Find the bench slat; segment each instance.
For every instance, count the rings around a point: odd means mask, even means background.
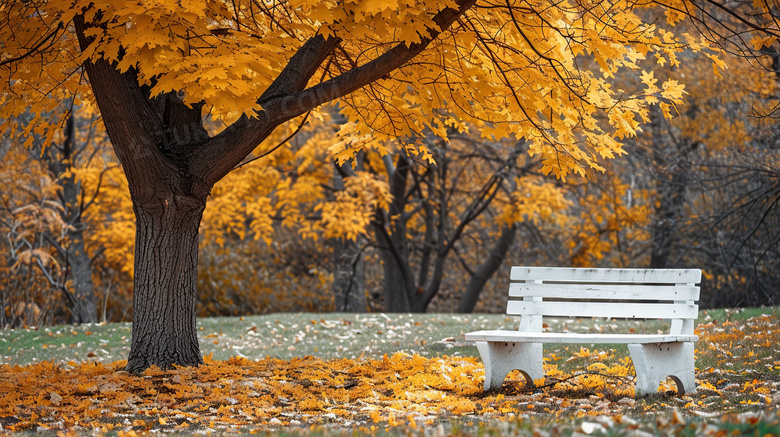
[[[501,330],[479,331],[467,333],[465,339],[471,341],[514,342],[521,342],[532,343],[536,342],[545,343],[567,343],[590,344],[639,344],[662,343],[685,341],[697,341],[699,337],[695,335],[649,334],[595,334],[541,332],[535,333]]]
[[[647,300],[665,300],[669,301],[690,300],[699,300],[699,287],[682,285],[672,286],[633,285],[607,284],[598,285],[584,284],[550,284],[528,283],[511,283],[509,290],[509,297],[535,297],[573,299]]]
[[[523,315],[532,314],[547,316],[590,317],[629,318],[667,319],[696,319],[699,305],[691,304],[666,304],[644,303],[594,302],[556,302],[515,300],[507,303],[507,314],[514,315]]]
[[[511,270],[511,281],[522,281],[541,280],[554,282],[559,281],[586,282],[622,282],[695,284],[701,282],[701,269],[593,269],[571,268],[541,267],[524,267],[514,266]]]

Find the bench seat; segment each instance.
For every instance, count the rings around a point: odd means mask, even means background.
[[[536,332],[525,332],[501,330],[474,331],[466,335],[466,340],[477,341],[530,343],[540,342],[545,343],[599,344],[644,344],[698,341],[697,335],[651,334],[600,334],[578,333]]]

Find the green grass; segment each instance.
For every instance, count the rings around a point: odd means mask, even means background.
[[[326,359],[335,358],[379,357],[399,351],[426,356],[451,355],[478,356],[476,348],[464,342],[463,335],[467,332],[483,329],[512,329],[516,322],[515,318],[504,315],[469,314],[401,314],[284,313],[246,317],[205,318],[198,321],[201,350],[205,355],[212,354],[214,359],[223,360],[236,355],[254,359],[268,356],[283,359],[309,355]],[[72,361],[93,361],[110,362],[125,359],[130,348],[131,328],[130,323],[110,323],[97,325],[61,326],[26,329],[0,330],[0,363],[23,365],[43,361],[67,362]],[[553,331],[565,325],[570,330],[591,331],[598,329],[609,331],[624,329],[627,325],[639,332],[653,332],[666,327],[658,322],[613,321],[557,318],[545,320]],[[738,321],[765,314],[775,314],[776,308],[753,308],[732,310],[722,309],[701,311],[697,323]]]
[[[248,317],[205,318],[198,321],[198,329],[202,354],[213,354],[214,359],[223,360],[233,356],[241,356],[254,359],[268,357],[287,359],[299,356],[315,356],[326,359],[335,358],[379,357],[399,351],[430,356],[445,354],[476,356],[476,347],[464,344],[463,335],[467,332],[476,329],[510,328],[512,320],[504,316],[489,315],[397,314],[316,314],[286,313]],[[103,325],[59,326],[36,329],[0,330],[0,362],[21,365],[44,361],[66,362],[73,361],[92,361],[111,362],[126,358],[130,346],[131,325],[127,323],[112,323]]]

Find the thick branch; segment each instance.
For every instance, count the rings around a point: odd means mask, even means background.
[[[304,90],[293,95],[269,102],[267,109],[273,116],[288,119],[301,114],[320,105],[351,93],[381,78],[405,64],[426,49],[431,42],[454,23],[462,14],[474,4],[477,0],[462,0],[457,1],[459,8],[455,9],[448,8],[441,11],[435,16],[433,20],[441,30],[429,29],[430,36],[421,39],[420,43],[413,44],[409,46],[403,43],[397,45],[372,61],[350,70],[330,80]]]
[[[213,185],[238,165],[280,124],[307,111],[282,119],[273,116],[275,110],[268,108],[268,102],[279,99],[303,90],[322,63],[341,40],[337,38],[326,39],[321,35],[316,35],[308,40],[294,55],[279,75],[257,101],[264,108],[254,119],[244,116],[216,136],[206,141],[199,146],[191,164],[192,173],[200,175],[207,184]]]
[[[170,164],[157,147],[164,130],[163,122],[138,84],[137,78],[132,69],[124,73],[120,73],[115,66],[104,59],[86,60],[84,65],[108,135],[127,176],[130,188],[134,201],[154,195],[152,192],[139,192],[137,187],[154,187],[154,184],[142,184],[141,180],[166,172],[161,170]],[[90,44],[84,33],[90,23],[85,23],[82,16],[78,15],[73,19],[82,51]],[[170,168],[174,174],[176,169]]]

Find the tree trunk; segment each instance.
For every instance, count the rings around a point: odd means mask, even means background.
[[[365,280],[365,264],[359,237],[356,241],[337,239],[333,240],[333,247],[335,259],[335,275],[332,288],[334,292],[336,311],[359,313],[369,311],[366,297]],[[344,178],[354,176],[354,172],[349,164],[338,165],[334,161],[334,186],[336,190],[341,191],[345,190]],[[331,109],[331,116],[336,123],[340,125],[346,123],[347,119],[339,113],[337,106]]]
[[[80,219],[76,229],[68,233],[70,241],[67,256],[73,282],[73,293],[74,301],[71,309],[72,313],[73,323],[96,323],[98,320],[96,299],[91,267],[92,261],[85,248],[83,230]]]
[[[407,219],[405,212],[407,199],[406,192],[407,180],[410,170],[410,162],[404,152],[400,152],[397,156],[397,163],[393,164],[391,155],[383,157],[393,200],[387,213],[378,211],[374,226],[377,244],[383,263],[383,282],[384,308],[386,312],[416,312],[417,285],[411,265],[407,232]]]
[[[183,195],[168,194],[158,204],[134,205],[137,224],[134,283],[132,344],[127,366],[128,372],[140,372],[152,365],[168,369],[174,364],[183,366],[198,365],[203,363],[199,348],[196,327],[196,292],[199,225],[206,201]]]
[[[385,312],[396,313],[405,313],[414,312],[414,306],[409,298],[414,295],[415,290],[409,288],[409,281],[405,280],[402,269],[393,258],[389,260],[387,256],[383,256],[384,264],[384,279],[383,284],[384,300],[384,306]]]
[[[391,313],[408,312],[414,312],[415,308],[413,298],[417,292],[413,275],[409,262],[409,256],[404,249],[403,245],[399,246],[396,241],[395,235],[405,238],[405,234],[400,234],[388,235],[382,226],[378,224],[376,232],[378,245],[383,265],[383,282],[384,310]]]
[[[494,247],[490,252],[488,258],[475,270],[468,283],[459,303],[457,310],[458,313],[469,313],[473,312],[482,291],[486,283],[498,269],[505,258],[508,251],[515,237],[517,225],[513,224],[503,228],[501,234]]]
[[[84,233],[82,192],[82,186],[76,179],[73,169],[77,148],[75,133],[75,117],[72,113],[66,122],[65,137],[61,148],[53,147],[43,155],[48,162],[49,169],[57,179],[60,186],[58,196],[63,208],[61,213],[62,219],[72,227],[68,232],[68,244],[64,247],[58,248],[61,254],[66,260],[73,286],[72,292],[67,293],[73,323],[94,323],[98,321],[96,299],[92,274],[92,260],[86,251]],[[84,143],[82,147],[88,146]]]
[[[690,155],[695,146],[686,141],[679,143],[669,135],[664,138],[661,125],[665,121],[654,106],[650,114],[652,124],[651,129],[653,136],[653,159],[656,175],[657,200],[654,219],[650,227],[652,246],[650,263],[649,268],[665,268],[673,266],[671,259],[680,230],[680,218],[683,214],[686,191],[691,164],[691,159]]]
[[[358,313],[368,311],[368,304],[366,298],[364,261],[360,244],[356,241],[339,241],[333,243],[335,260],[335,275],[333,287],[335,297],[336,311]]]

